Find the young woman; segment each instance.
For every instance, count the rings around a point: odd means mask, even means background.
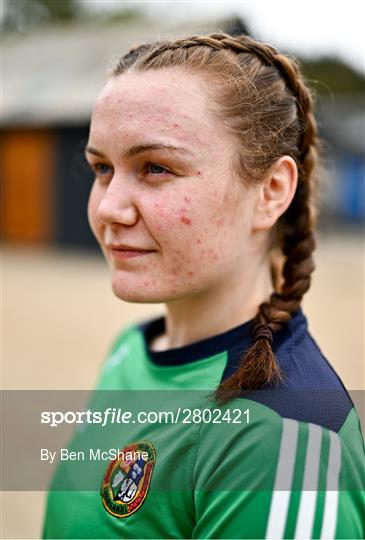
[[[72,491],[50,491],[44,533],[47,538],[363,538],[363,516],[364,450],[358,417],[347,391],[311,336],[301,306],[314,270],[316,181],[314,174],[318,144],[311,97],[295,61],[268,45],[243,36],[235,38],[219,33],[139,46],[122,57],[94,105],[86,157],[95,174],[88,207],[89,221],[110,268],[112,288],[118,298],[132,302],[165,302],[166,316],[126,328],[114,344],[99,381],[98,390],[116,390],[118,407],[127,391],[135,390],[151,410],[156,389],[166,411],[181,416],[170,423],[133,421],[105,436],[106,443],[125,452],[106,463],[98,461],[88,472],[89,486]],[[97,406],[112,416],[108,393],[103,392]],[[57,478],[72,477],[63,464]],[[82,445],[85,430],[76,435]]]

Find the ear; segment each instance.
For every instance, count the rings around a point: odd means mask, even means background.
[[[257,189],[256,203],[253,215],[252,230],[266,230],[270,229],[289,206],[295,194],[298,178],[298,172],[296,162],[289,156],[282,156],[274,163]]]

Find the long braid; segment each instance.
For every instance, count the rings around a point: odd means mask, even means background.
[[[119,75],[132,66],[138,69],[156,69],[175,65],[192,66],[194,53],[194,66],[203,71],[215,51],[229,51],[235,53],[238,65],[249,55],[256,57],[263,67],[268,66],[274,72],[278,73],[285,84],[288,93],[295,99],[297,140],[294,155],[298,168],[298,186],[294,197],[289,207],[277,222],[278,230],[276,241],[284,259],[282,268],[272,266],[273,280],[276,285],[276,289],[269,299],[260,305],[252,327],[252,344],[245,350],[235,373],[221,383],[214,394],[216,399],[221,402],[226,402],[238,395],[244,390],[254,389],[279,382],[284,378],[275,359],[272,347],[275,333],[283,328],[300,306],[304,294],[308,291],[311,281],[311,274],[315,267],[312,254],[316,246],[314,231],[316,216],[315,202],[317,197],[317,186],[313,171],[317,157],[317,135],[316,126],[312,110],[313,106],[311,94],[304,82],[298,66],[295,61],[281,54],[272,46],[254,40],[246,36],[232,37],[223,33],[216,33],[206,36],[192,36],[184,39],[146,44],[133,49],[121,59],[114,71],[114,75]],[[206,50],[211,51],[212,55],[206,56]]]
[[[297,101],[298,118],[304,128],[298,145],[300,159],[298,185],[293,201],[284,215],[280,218],[284,225],[282,235],[282,252],[286,259],[283,269],[283,281],[282,290],[271,295],[269,301],[261,304],[254,320],[253,331],[253,343],[243,356],[240,366],[236,373],[222,383],[215,392],[215,397],[220,401],[226,401],[236,396],[240,389],[252,389],[278,382],[283,379],[272,350],[273,334],[279,330],[291,319],[291,315],[300,307],[303,295],[310,289],[311,275],[315,267],[312,254],[316,247],[314,228],[316,219],[314,202],[317,190],[314,179],[311,175],[316,159],[316,144],[317,132],[312,110],[312,100],[309,91],[302,81],[297,65],[286,57],[277,53],[271,46],[254,44],[251,50],[264,61],[277,67]]]

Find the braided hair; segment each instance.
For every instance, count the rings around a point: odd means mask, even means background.
[[[295,60],[278,52],[273,46],[255,40],[247,36],[232,37],[224,33],[214,33],[209,35],[189,37],[182,39],[144,44],[132,49],[120,59],[113,72],[115,77],[129,70],[147,70],[178,66],[206,77],[210,83],[208,87],[211,92],[217,106],[215,113],[219,121],[234,135],[240,144],[235,166],[239,176],[245,184],[259,183],[272,165],[280,156],[289,155],[295,160],[298,170],[298,183],[294,197],[290,205],[277,221],[270,231],[271,272],[274,290],[268,299],[259,306],[252,325],[252,342],[243,352],[237,370],[219,385],[214,394],[218,402],[226,402],[245,391],[279,383],[284,377],[276,361],[273,350],[274,334],[284,327],[300,307],[303,296],[310,288],[311,274],[314,270],[313,253],[316,246],[314,231],[317,219],[318,184],[314,171],[317,160],[318,144],[316,125],[313,113],[313,99]]]

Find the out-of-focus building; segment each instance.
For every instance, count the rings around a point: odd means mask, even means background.
[[[8,242],[53,243],[64,246],[93,246],[94,240],[87,224],[86,205],[92,179],[83,159],[83,149],[87,141],[90,116],[93,104],[115,62],[131,45],[147,41],[194,33],[203,33],[226,28],[223,23],[193,24],[172,28],[159,24],[158,29],[137,17],[124,23],[120,22],[98,24],[95,20],[65,25],[51,25],[22,35],[9,33],[4,37],[3,66],[2,154],[1,171],[3,182],[3,193],[1,207],[3,238]],[[330,99],[321,99],[319,111],[320,130],[332,151],[331,179],[328,185],[328,198],[325,196],[326,213],[336,218],[362,222],[365,217],[365,170],[364,125],[365,117],[363,95],[335,95]]]
[[[333,180],[329,179],[329,186],[334,187],[328,192],[327,212],[334,218],[360,224],[364,222],[365,216],[365,96],[359,93],[354,94],[336,95],[330,100],[324,101],[319,109],[319,117],[321,124],[321,133],[330,150],[329,172],[333,175]]]

